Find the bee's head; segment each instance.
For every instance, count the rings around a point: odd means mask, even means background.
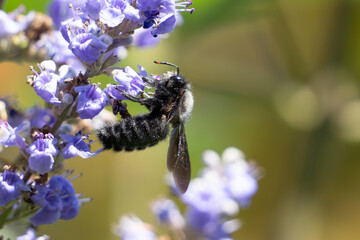
[[[178,75],[174,75],[166,79],[166,84],[165,84],[168,89],[182,89],[186,87],[187,83],[187,82],[182,76]]]
[[[169,91],[173,94],[179,94],[182,90],[187,89],[190,87],[189,83],[180,75],[179,74],[179,67],[176,65],[171,63],[165,62],[161,62],[153,61],[157,64],[163,64],[175,67],[177,68],[177,70],[176,74],[172,74],[162,80],[161,85],[162,85]]]

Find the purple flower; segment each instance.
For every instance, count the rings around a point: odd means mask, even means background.
[[[64,38],[69,44],[68,48],[72,51],[72,53],[76,56],[82,61],[86,62],[93,63],[105,52],[112,43],[112,38],[106,34],[102,34],[102,29],[93,21],[86,17],[82,15],[67,20],[63,22],[60,31]]]
[[[8,123],[1,120],[0,121],[0,145],[1,143],[4,147],[17,146],[21,149],[25,149],[26,147],[25,139],[18,134],[20,128],[18,127],[14,129]]]
[[[65,141],[63,142],[67,143],[62,153],[64,158],[66,159],[74,157],[79,156],[83,158],[89,158],[94,156],[104,150],[100,149],[95,152],[90,152],[90,144],[92,143],[85,143],[86,136],[81,136],[81,134],[78,134],[74,136],[65,134],[60,134],[60,137]]]
[[[115,27],[119,25],[125,18],[130,20],[137,21],[140,19],[140,15],[139,10],[130,5],[129,1],[125,0],[105,0],[105,7],[101,9],[101,10],[99,14],[101,22],[109,26],[110,27]]]
[[[181,196],[182,201],[188,206],[192,208],[196,209],[201,212],[206,212],[210,215],[216,216],[229,213],[233,214],[237,213],[238,209],[233,200],[229,198],[229,197],[225,191],[223,183],[221,177],[214,172],[210,172],[200,178],[194,179],[189,186],[189,188],[186,193]],[[231,209],[227,209],[231,205]]]
[[[99,1],[100,0],[86,0],[85,7],[84,5],[84,10],[89,17],[94,20],[100,19],[99,18],[99,14],[101,9],[101,5]]]
[[[0,37],[5,37],[11,35],[13,35],[21,31],[21,29],[19,25],[16,21],[9,17],[7,13],[2,10],[0,10],[0,26],[1,24],[0,33]]]
[[[90,33],[82,33],[84,34],[79,34],[73,39],[72,40],[69,45],[69,49],[81,60],[86,62],[93,63],[98,59],[99,59],[100,55],[106,51],[111,43],[109,44],[105,43],[99,39],[99,38],[94,35]]]
[[[33,202],[41,207],[30,219],[33,225],[36,226],[43,224],[50,224],[56,222],[59,218],[67,220],[76,217],[79,211],[79,202],[75,193],[75,191],[71,183],[62,176],[55,176],[51,178],[46,186],[36,185],[37,193],[30,198]]]
[[[52,168],[54,163],[54,159],[53,156],[58,154],[58,150],[54,145],[56,142],[56,138],[54,138],[52,134],[48,134],[44,136],[44,135],[45,134],[41,133],[36,136],[38,138],[25,150],[30,154],[29,161],[29,168],[41,174],[48,173]]]
[[[70,43],[73,38],[79,34],[85,33],[89,32],[87,31],[89,30],[84,27],[85,21],[85,19],[77,18],[71,18],[67,20],[62,22],[61,25],[60,32],[64,39],[69,43]]]
[[[240,206],[244,207],[248,206],[252,198],[257,191],[258,187],[256,176],[256,170],[254,167],[247,163],[242,152],[236,148],[230,147],[225,150],[222,156],[224,162],[223,173],[225,177],[225,189],[230,196],[232,198],[237,201]]]
[[[224,174],[226,177],[226,190],[230,196],[238,202],[240,206],[245,207],[249,204],[253,195],[257,192],[258,186],[257,181],[248,169],[248,166],[244,170],[244,165],[238,162],[234,162],[226,165],[224,170]]]
[[[217,215],[213,215],[208,212],[204,211],[199,211],[199,209],[193,208],[188,208],[186,215],[187,223],[189,227],[193,230],[195,234],[199,235],[201,239],[217,240],[221,239],[225,239],[229,240],[233,239],[230,234],[240,228],[240,223],[236,220],[231,220],[225,221],[223,216]]]
[[[122,217],[117,227],[114,232],[116,235],[120,236],[122,240],[156,240],[157,238],[153,231],[151,229],[149,225],[145,223],[135,216],[126,216]]]
[[[153,27],[152,35],[155,37],[159,34],[163,34],[171,32],[175,28],[176,24],[177,12],[187,11],[191,13],[195,10],[192,8],[187,10],[187,7],[191,5],[192,1],[165,0],[138,0],[136,5],[143,14],[144,16],[143,27],[147,29],[148,28]]]
[[[172,200],[163,198],[156,201],[151,204],[151,208],[153,212],[157,217],[159,223],[171,226],[173,228],[178,229],[182,229],[185,225],[185,221],[179,210],[176,205]]]
[[[30,120],[30,127],[42,128],[47,125],[51,127],[52,127],[56,120],[55,116],[54,116],[52,111],[49,109],[45,109],[38,107],[32,107],[26,111],[25,117]]]
[[[107,91],[111,97],[116,98],[114,99],[122,100],[127,99],[121,95],[117,94],[116,91],[117,91],[121,92],[117,89],[125,90],[124,91],[134,96],[138,94],[143,91],[145,85],[143,81],[141,76],[129,66],[128,66],[123,70],[119,70],[117,69],[112,72],[114,80],[120,84],[119,86],[114,87],[113,85],[108,88]]]
[[[21,128],[21,126],[14,128],[11,127],[8,122],[3,122],[5,121],[0,120],[0,145],[1,143],[4,147],[8,147],[17,146],[21,149],[25,149],[26,147],[25,139],[19,135],[19,132]]]
[[[257,189],[256,169],[246,162],[244,156],[241,151],[235,148],[227,148],[221,157],[213,151],[209,150],[204,152],[203,156],[203,160],[206,165],[201,174],[198,178],[192,180],[186,193],[181,196],[181,200],[187,205],[186,216],[186,223],[191,229],[201,237],[208,239],[220,239],[231,238],[230,233],[236,231],[240,226],[239,222],[235,220],[228,220],[227,218],[233,216],[238,213],[240,207],[247,206]]]
[[[40,40],[35,43],[35,48],[40,51],[46,50],[46,55],[48,59],[51,59],[59,65],[66,64],[70,65],[79,71],[83,70],[83,66],[81,62],[72,52],[68,47],[68,43],[63,37],[59,31],[53,31],[48,34],[42,34]]]
[[[136,30],[135,29],[134,37],[133,35],[134,39],[133,41],[135,46],[143,48],[152,47],[158,45],[161,39],[160,37],[153,37],[152,33],[152,29],[150,28],[144,29],[146,28],[140,28]]]
[[[104,90],[104,92],[110,96],[112,98],[118,100],[126,100],[127,98],[122,95],[120,90],[119,85],[109,84]]]
[[[175,29],[176,25],[176,22],[175,13],[170,13],[161,18],[157,25],[157,27],[151,32],[154,37],[158,37],[156,36],[160,34],[165,34],[170,32]]]
[[[33,79],[34,83],[34,89],[37,94],[47,102],[51,103],[55,105],[58,105],[62,102],[54,95],[56,95],[58,87],[58,81],[60,81],[60,77],[56,74],[47,70],[48,69],[44,69],[39,65],[41,72],[40,74],[37,72],[32,68],[31,68],[34,73],[35,74]]]
[[[21,191],[30,191],[30,188],[25,184],[20,176],[13,172],[5,171],[0,176],[0,207],[5,205],[9,202],[19,197],[21,193]]]
[[[22,235],[17,237],[16,240],[48,240],[49,238],[49,237],[45,235],[38,237],[36,237],[36,233],[34,229],[33,228],[29,228],[29,230],[28,228],[26,234]]]
[[[101,110],[106,106],[107,100],[106,94],[96,85],[95,84],[91,84],[91,85],[75,87],[75,91],[79,93],[77,111],[79,114],[80,118],[85,119],[91,119],[101,112]]]
[[[30,11],[27,15],[19,17],[19,9],[16,9],[15,11],[9,14],[8,14],[2,10],[0,10],[0,36],[1,38],[16,34],[19,32],[24,30],[33,20],[35,16],[35,12],[34,11]]]
[[[61,22],[66,20],[74,16],[75,12],[73,10],[79,7],[83,7],[85,0],[79,0],[75,1],[71,0],[52,0],[48,7],[48,11],[49,15],[52,19],[56,28],[59,29],[61,25]],[[71,4],[74,6],[71,8],[69,8],[69,4]]]
[[[232,216],[238,212],[238,207],[235,201],[230,198],[225,191],[221,177],[214,171],[206,172],[203,176],[192,181],[186,193],[181,198],[183,202],[187,205],[186,216],[186,223],[192,230],[200,236],[204,237],[207,239],[216,239],[229,238],[231,233],[222,227],[225,222],[227,216]]]

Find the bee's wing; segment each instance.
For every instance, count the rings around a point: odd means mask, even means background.
[[[172,132],[170,140],[170,144],[169,148],[168,153],[167,165],[170,172],[173,172],[173,176],[177,187],[180,193],[185,193],[188,187],[190,181],[191,173],[191,168],[186,138],[184,125],[182,123],[179,130],[179,126],[176,126]]]
[[[178,158],[179,144],[179,125],[172,130],[170,137],[170,140],[167,157],[167,167],[169,172],[172,172]]]

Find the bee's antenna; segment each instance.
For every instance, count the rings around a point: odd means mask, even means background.
[[[176,68],[177,68],[177,75],[179,75],[179,67],[176,65],[168,62],[164,62],[154,61],[155,64],[162,64],[172,66]]]

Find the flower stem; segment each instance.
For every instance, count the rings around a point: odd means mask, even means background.
[[[51,130],[51,131],[54,135],[59,128],[63,122],[66,118],[68,113],[76,99],[76,97],[75,95],[73,102],[66,107],[61,114],[57,119],[52,129]]]

